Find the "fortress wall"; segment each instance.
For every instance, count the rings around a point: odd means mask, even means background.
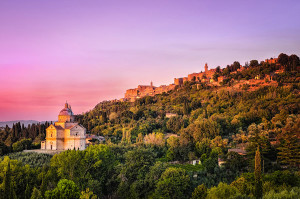
[[[125,98],[130,98],[138,95],[138,89],[128,89],[127,91],[126,89]]]
[[[183,78],[174,78],[174,84],[177,85],[182,85],[183,83]]]

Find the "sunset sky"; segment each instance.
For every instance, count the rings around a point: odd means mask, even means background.
[[[223,67],[237,60],[242,64],[253,59],[263,60],[277,55],[281,53],[300,55],[300,0],[294,0],[259,0],[229,0],[225,1],[203,0],[144,0],[106,0],[90,0],[86,1],[68,0],[0,0],[0,121],[19,120],[56,120],[59,112],[63,107],[66,100],[72,105],[73,112],[77,114],[90,110],[99,102],[123,97],[126,89],[133,88],[140,84],[150,84],[151,79],[155,86],[172,83],[174,77],[188,76],[187,74],[204,70],[204,63],[208,63],[209,68],[214,68],[219,65]]]

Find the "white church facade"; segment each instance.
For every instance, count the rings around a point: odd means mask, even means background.
[[[83,126],[79,124],[74,121],[75,117],[72,111],[71,106],[67,103],[66,102],[65,107],[65,108],[61,110],[58,116],[58,121],[53,125],[52,123],[46,130],[46,140],[41,142],[41,149],[50,150],[69,150],[67,149],[84,150],[86,147],[86,130]]]

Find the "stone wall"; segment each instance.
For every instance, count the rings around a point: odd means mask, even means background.
[[[176,85],[172,84],[168,85],[169,86],[164,85],[157,87],[149,85],[139,85],[138,88],[126,90],[125,97],[119,100],[122,101],[127,101],[134,102],[136,99],[141,98],[147,96],[153,96],[157,94],[161,94],[165,92],[167,92],[174,89]]]

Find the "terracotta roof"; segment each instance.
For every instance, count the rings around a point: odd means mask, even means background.
[[[77,126],[78,126],[85,129],[82,125],[78,124],[74,124],[76,125],[71,126],[65,129],[71,129]]]
[[[241,154],[246,154],[246,151],[242,149],[236,148],[232,149],[228,149],[228,152],[235,152]]]
[[[76,125],[73,125],[69,127],[65,128],[67,129],[71,129],[79,124],[74,124]]]
[[[64,130],[64,128],[60,126],[53,126],[58,130]]]

